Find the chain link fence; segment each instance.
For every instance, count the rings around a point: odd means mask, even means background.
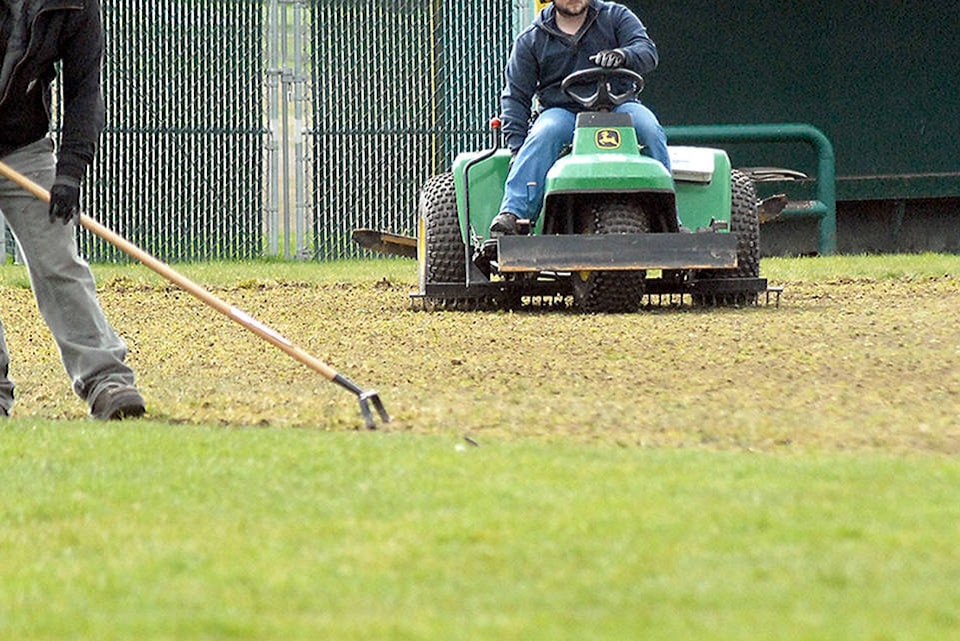
[[[314,254],[323,260],[358,255],[349,238],[353,228],[373,228],[410,235],[415,231],[418,189],[430,176],[447,170],[456,152],[489,144],[485,125],[497,113],[501,71],[509,51],[513,16],[512,3],[492,0],[468,0],[460,3],[431,0],[360,1],[322,0],[312,4],[313,82],[314,128],[308,131],[308,147],[312,152]]]
[[[105,34],[104,92],[107,105],[107,126],[90,177],[86,208],[108,226],[164,260],[199,260],[249,258],[262,255],[264,161],[263,84],[264,67],[262,3],[252,0],[106,0],[102,3]],[[88,234],[82,234],[82,252],[92,261],[116,260],[118,251]]]
[[[361,226],[413,234],[419,187],[432,175],[446,170],[457,152],[489,145],[486,122],[497,113],[502,74],[522,0],[101,0],[105,33],[104,90],[108,124],[83,191],[83,208],[100,221],[166,262],[245,259],[269,256],[330,260],[362,255],[349,239],[352,230]],[[125,261],[119,251],[90,234],[80,234],[81,252],[92,262]]]

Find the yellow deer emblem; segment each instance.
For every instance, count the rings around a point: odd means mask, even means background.
[[[596,143],[597,147],[608,150],[617,149],[621,146],[621,137],[619,131],[611,129],[601,129],[596,132]]]

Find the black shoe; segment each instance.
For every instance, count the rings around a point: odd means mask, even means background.
[[[518,235],[518,216],[509,212],[502,212],[495,217],[492,222],[490,228],[491,236],[496,237],[503,236]]]
[[[122,385],[108,387],[98,394],[91,406],[91,416],[101,420],[121,420],[129,418],[138,418],[144,415],[145,411],[144,400],[134,386]]]

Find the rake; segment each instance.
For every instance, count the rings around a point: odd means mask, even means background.
[[[239,309],[229,304],[124,238],[85,214],[80,214],[80,223],[82,227],[139,261],[166,279],[281,350],[296,360],[319,373],[328,380],[358,396],[361,411],[366,427],[371,430],[376,429],[375,418],[371,406],[375,409],[383,423],[388,423],[390,418],[377,391],[363,389],[328,365],[296,346],[278,332]],[[0,161],[0,174],[13,182],[44,202],[50,202],[49,191]]]

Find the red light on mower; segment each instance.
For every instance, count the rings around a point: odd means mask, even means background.
[[[500,119],[497,117],[495,117],[490,120],[489,127],[494,130],[498,130],[500,129],[502,124]]]

